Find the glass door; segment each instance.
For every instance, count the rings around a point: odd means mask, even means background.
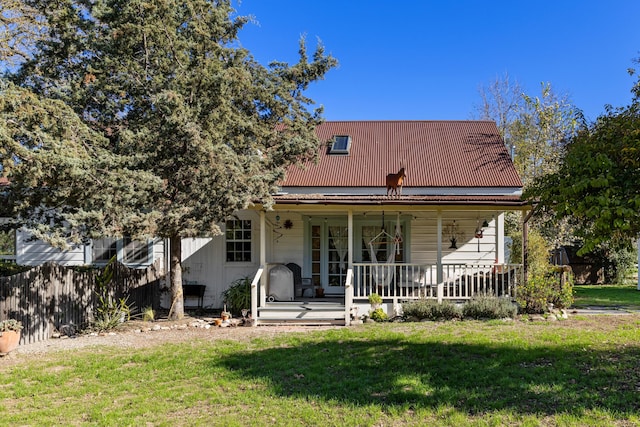
[[[346,279],[348,264],[348,231],[346,220],[332,220],[330,221],[316,222],[312,220],[310,228],[310,262],[311,268],[310,275],[315,286],[323,288],[325,295],[340,294],[344,294],[344,286]]]

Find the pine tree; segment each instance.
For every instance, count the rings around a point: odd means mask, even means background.
[[[300,40],[299,61],[293,65],[277,62],[266,67],[255,61],[248,51],[239,46],[238,33],[250,18],[235,16],[229,0],[127,0],[57,0],[57,9],[41,8],[51,29],[48,40],[40,44],[33,60],[26,63],[14,77],[16,82],[43,97],[59,100],[72,109],[86,127],[101,138],[112,162],[126,162],[122,180],[104,179],[104,192],[124,195],[100,210],[100,197],[91,197],[83,202],[102,215],[102,224],[95,215],[89,229],[74,217],[75,234],[97,231],[137,237],[156,236],[168,239],[171,249],[172,314],[176,317],[183,317],[180,241],[186,237],[211,236],[220,234],[219,224],[235,212],[259,201],[269,207],[272,202],[271,196],[288,166],[316,155],[319,142],[313,130],[321,121],[322,110],[303,94],[310,84],[321,79],[337,62],[319,45],[312,57],[308,57],[304,40]],[[110,209],[122,201],[128,212],[124,221],[111,218]],[[141,186],[135,174],[149,174],[146,184]],[[133,200],[144,201],[139,207]]]

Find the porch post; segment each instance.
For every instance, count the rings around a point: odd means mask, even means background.
[[[504,213],[494,215],[495,221],[495,236],[496,254],[496,258],[495,262],[499,264],[508,264],[510,261],[505,259],[504,236]]]
[[[348,211],[348,268],[353,268],[353,255],[354,245],[353,238],[354,234],[353,229],[353,212],[350,208]]]
[[[523,278],[525,284],[528,280],[528,220],[528,215],[527,211],[522,211],[522,215],[523,219],[522,224],[522,254],[523,274]]]
[[[265,270],[261,277],[260,283],[259,302],[259,306],[264,307],[266,299],[266,284],[268,272],[266,261],[266,214],[264,210],[260,210],[260,264]],[[257,322],[257,311],[255,314]]]
[[[353,216],[353,212],[350,208],[348,211],[348,268],[345,292],[345,326],[351,326],[351,308],[353,304],[353,284],[354,280],[353,275],[353,252],[354,248]]]
[[[443,274],[442,251],[442,213],[439,209],[437,212],[437,258],[436,262],[437,274],[437,298],[439,303],[441,303],[443,299]]]
[[[442,254],[442,214],[440,210],[438,210],[437,215],[437,261],[436,259],[437,267],[437,281],[438,283],[442,282],[443,277]]]

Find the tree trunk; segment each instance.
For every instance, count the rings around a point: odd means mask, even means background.
[[[184,318],[184,303],[182,281],[181,248],[181,237],[174,235],[169,239],[170,249],[170,273],[171,305],[169,316],[169,320],[176,320]]]

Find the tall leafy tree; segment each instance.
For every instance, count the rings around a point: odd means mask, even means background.
[[[124,162],[118,172],[124,179],[119,182],[102,175],[103,193],[116,194],[121,191],[129,214],[125,220],[114,221],[99,197],[88,195],[84,202],[96,213],[89,228],[77,221],[68,222],[77,234],[98,230],[103,234],[164,237],[170,242],[172,314],[178,318],[183,316],[181,260],[181,238],[220,235],[219,224],[235,212],[259,201],[269,208],[276,185],[289,165],[315,156],[319,142],[313,130],[321,121],[321,111],[304,93],[310,84],[321,79],[337,62],[319,46],[309,58],[304,40],[300,40],[299,61],[294,64],[275,62],[267,66],[260,65],[238,42],[238,33],[250,18],[236,16],[229,0],[56,0],[54,9],[49,2],[42,2],[40,11],[47,17],[50,30],[48,41],[40,43],[34,59],[26,63],[15,77],[16,82],[41,96],[59,100],[72,110],[88,130],[102,138],[112,162]],[[136,173],[149,174],[152,178],[134,192],[130,190]],[[68,186],[48,182],[48,192],[68,192]],[[86,166],[98,175],[105,170]],[[77,206],[76,200],[68,198],[68,206]],[[143,201],[138,207],[133,200]]]
[[[583,122],[581,114],[566,95],[561,95],[555,92],[550,83],[542,83],[539,96],[528,95],[517,81],[512,79],[506,74],[487,85],[480,87],[479,92],[482,101],[476,108],[479,119],[495,121],[508,147],[513,147],[515,154],[514,163],[526,187],[535,178],[556,170],[565,146]]]
[[[526,196],[538,202],[540,210],[553,212],[559,218],[572,218],[577,229],[577,234],[585,241],[580,253],[589,252],[602,245],[628,242],[640,233],[640,192],[637,183],[640,178],[640,104],[636,101],[631,106],[615,109],[609,108],[594,124],[581,131],[568,146],[559,168],[555,173],[537,179],[534,185],[527,191]]]
[[[556,93],[550,83],[542,83],[539,96],[528,95],[518,82],[505,75],[486,86],[481,86],[479,90],[482,102],[476,109],[480,118],[496,122],[508,148],[514,150],[514,163],[526,189],[537,178],[556,171],[568,142],[580,127],[584,125],[581,112],[572,104],[568,96]],[[538,229],[550,245],[558,246],[572,240],[572,228],[569,222],[557,219],[551,215],[540,215],[533,218],[532,225]],[[506,216],[508,230],[514,231],[520,228],[520,218],[513,213]]]

